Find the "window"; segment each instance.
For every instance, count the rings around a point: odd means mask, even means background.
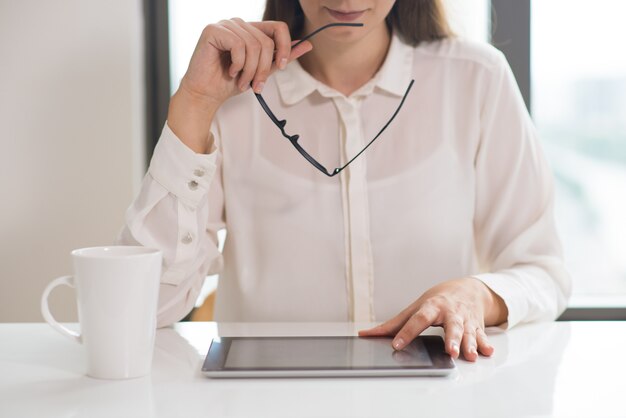
[[[626,305],[626,59],[623,42],[626,38],[626,28],[621,20],[626,12],[626,3],[618,0],[598,0],[591,2],[584,0],[545,0],[531,2],[531,30],[530,34],[532,115],[555,176],[556,188],[555,214],[559,231],[564,244],[567,266],[574,280],[574,293],[571,306],[587,306]]]
[[[489,42],[490,16],[490,0],[444,0],[449,21],[453,31],[459,36],[481,42]]]

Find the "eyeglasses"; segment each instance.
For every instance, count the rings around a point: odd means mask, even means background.
[[[272,121],[280,130],[282,135],[291,142],[291,143],[302,156],[317,169],[329,177],[333,177],[341,172],[357,158],[380,136],[391,123],[402,107],[409,92],[413,86],[414,80],[411,80],[398,107],[388,121],[371,141],[358,153],[344,165],[330,172],[314,158],[298,143],[299,135],[288,135],[285,131],[286,120],[279,120],[271,110],[263,98],[261,94],[254,93],[261,106],[265,112]],[[358,27],[365,26],[361,23],[332,23],[321,27],[311,33],[292,46],[294,48],[318,33],[323,30],[331,27],[340,26]]]

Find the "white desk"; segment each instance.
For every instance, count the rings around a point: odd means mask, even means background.
[[[490,340],[497,350],[492,358],[482,358],[476,363],[457,360],[458,372],[447,378],[278,379],[214,380],[204,377],[198,372],[212,336],[263,335],[354,335],[359,327],[351,324],[240,324],[186,323],[158,331],[152,376],[126,381],[106,381],[85,377],[85,356],[80,346],[62,337],[45,324],[0,324],[0,417],[255,417],[439,417],[516,417],[520,416],[593,417],[626,417],[626,363],[624,352],[626,345],[626,322],[564,322],[520,326],[506,333],[490,330]],[[603,362],[604,366],[596,367],[596,360]]]

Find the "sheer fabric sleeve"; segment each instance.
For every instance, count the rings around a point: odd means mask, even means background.
[[[555,320],[564,310],[571,291],[571,280],[564,267],[562,250],[555,226],[553,211],[554,193],[553,178],[542,151],[535,130],[509,66],[502,54],[498,53],[486,84],[486,92],[481,113],[481,139],[475,162],[476,184],[476,196],[474,226],[477,253],[482,273],[474,276],[502,297],[508,308],[508,321],[501,326],[510,328],[518,323],[540,320]]]
[[[158,327],[167,326],[185,317],[192,309],[207,274],[218,274],[222,268],[223,260],[217,244],[217,231],[225,227],[221,167],[221,157],[219,147],[219,131],[214,123],[212,131],[216,144],[208,154],[197,154],[182,143],[166,124],[154,152],[147,174],[143,180],[140,192],[126,213],[126,223],[117,240],[119,244],[147,246],[160,249],[163,253],[163,271],[160,284],[157,321]]]

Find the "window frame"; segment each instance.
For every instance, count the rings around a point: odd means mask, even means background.
[[[146,160],[146,165],[149,163],[167,117],[170,97],[169,11],[169,0],[143,0],[144,19],[145,63],[145,92]]]
[[[170,84],[169,23],[168,0],[144,0],[145,38],[145,50],[146,70],[145,74],[146,110],[146,144],[147,162],[149,162],[167,117],[170,95]],[[491,0],[491,15],[490,42],[505,54],[515,76],[526,105],[530,112],[531,104],[531,0]],[[610,306],[568,307],[558,320],[564,321],[579,320],[626,320],[626,306]]]

